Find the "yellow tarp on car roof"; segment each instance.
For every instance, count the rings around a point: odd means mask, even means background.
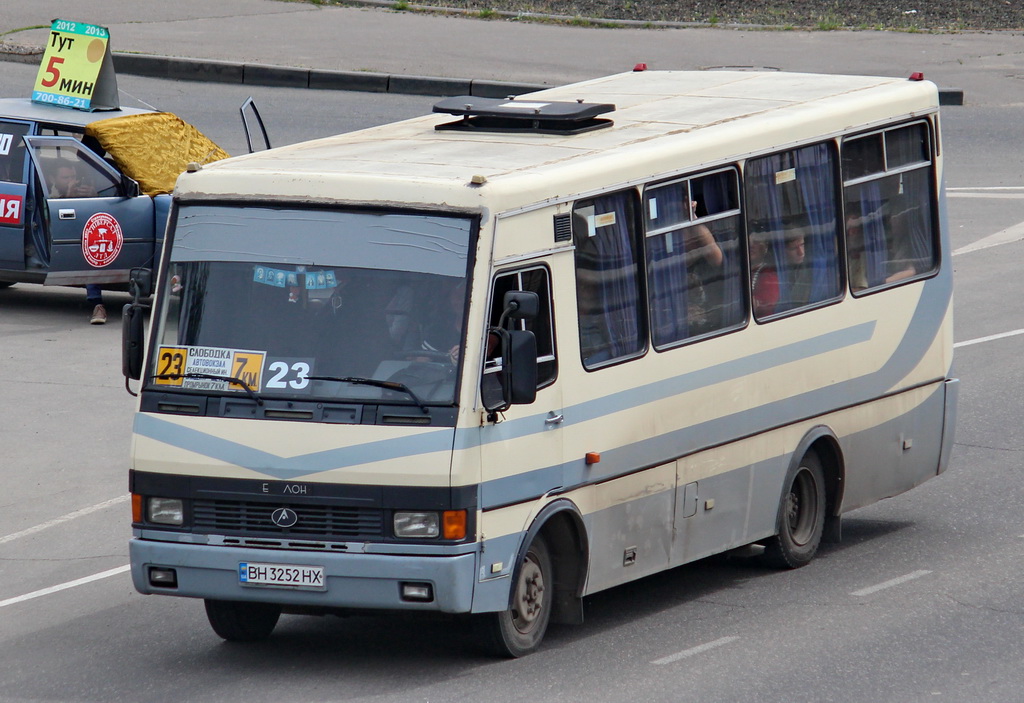
[[[116,117],[97,121],[86,126],[85,135],[95,138],[122,172],[138,182],[143,193],[153,195],[171,192],[179,175],[185,171],[188,163],[193,162],[204,164],[223,159],[229,155],[194,127],[173,114],[159,112]]]

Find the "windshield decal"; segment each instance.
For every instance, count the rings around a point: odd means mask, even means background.
[[[253,282],[280,288],[299,286],[299,274],[304,275],[304,288],[309,290],[332,289],[339,285],[334,270],[308,270],[301,266],[294,270],[286,270],[257,265],[253,268]]]
[[[157,365],[155,383],[160,386],[213,391],[244,390],[243,386],[226,380],[230,378],[242,380],[252,391],[261,389],[266,352],[203,346],[159,346],[157,354]],[[210,377],[222,376],[225,381]],[[203,378],[188,377],[194,374]]]

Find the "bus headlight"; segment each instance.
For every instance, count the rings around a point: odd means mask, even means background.
[[[440,521],[438,512],[395,512],[394,517],[394,532],[396,537],[409,538],[437,538],[440,533]]]
[[[150,497],[148,503],[148,520],[153,523],[179,526],[183,524],[184,518],[183,501],[179,499],[162,498]]]

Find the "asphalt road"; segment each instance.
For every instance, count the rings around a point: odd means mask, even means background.
[[[442,700],[689,701],[1006,701],[1021,700],[1024,548],[1020,377],[1024,376],[1024,335],[991,336],[1024,330],[1018,272],[1024,259],[1024,167],[1011,146],[1024,143],[1019,107],[988,105],[943,110],[944,145],[956,284],[956,371],[962,381],[957,444],[949,471],[914,491],[849,515],[844,522],[844,539],[802,570],[777,573],[733,557],[707,560],[590,597],[583,627],[552,627],[541,653],[514,662],[481,658],[462,623],[439,618],[386,617],[316,618],[285,616],[270,641],[252,646],[225,645],[208,627],[200,602],[137,595],[126,572],[129,523],[127,460],[133,405],[120,376],[119,325],[88,326],[82,291],[21,285],[0,292],[0,572],[0,701],[422,701]],[[234,154],[245,150],[236,108],[248,94],[256,96],[275,143],[291,142],[428,112],[432,98],[176,83],[121,76],[121,89],[184,116]],[[35,68],[0,62],[0,96],[25,95]],[[127,298],[110,295],[113,309]]]

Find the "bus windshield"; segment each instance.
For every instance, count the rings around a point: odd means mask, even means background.
[[[394,403],[453,404],[464,337],[469,242],[472,220],[448,216],[328,210],[188,205],[179,208],[158,315],[157,343],[151,368],[152,382],[159,388],[256,393],[260,396]]]

